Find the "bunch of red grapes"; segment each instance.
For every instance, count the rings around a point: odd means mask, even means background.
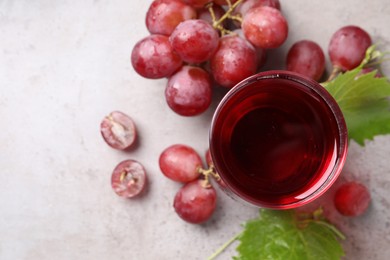
[[[165,93],[166,102],[172,110],[181,116],[196,116],[207,110],[211,103],[213,87],[217,86],[231,88],[244,79],[258,72],[265,63],[267,49],[277,48],[283,44],[288,36],[288,24],[282,13],[279,0],[154,0],[147,11],[146,18],[146,26],[151,34],[137,42],[131,53],[131,62],[136,72],[142,76],[151,79],[168,78]],[[181,218],[191,223],[201,223],[209,219],[215,210],[217,196],[210,180],[211,176],[224,185],[214,170],[209,150],[206,154],[206,160],[209,166],[208,170],[203,169],[201,157],[194,149],[185,145],[178,144],[169,147],[163,151],[159,159],[159,165],[163,174],[170,179],[185,184],[174,197],[174,209]],[[340,72],[353,69],[361,63],[367,49],[372,43],[369,34],[357,26],[347,26],[338,30],[331,38],[328,51],[334,69],[330,76],[330,80]],[[325,70],[325,55],[318,43],[308,40],[301,40],[292,45],[286,58],[284,69],[298,73],[317,81],[322,78]],[[101,132],[106,142],[113,148],[124,150],[132,146],[136,138],[135,124],[128,115],[115,110],[101,122]],[[118,195],[130,198],[140,194],[146,183],[146,171],[138,161],[126,160],[116,167],[112,175],[112,187]],[[336,194],[335,204],[340,213],[351,216],[361,214],[367,209],[370,198],[367,188],[354,182]],[[350,195],[359,193],[361,196]]]
[[[146,15],[146,26],[151,34],[138,42],[132,50],[131,61],[136,72],[142,76],[151,79],[168,78],[165,93],[166,100],[170,108],[175,112],[183,116],[192,116],[197,115],[205,111],[211,103],[213,86],[221,86],[227,88],[231,88],[244,79],[258,72],[265,63],[267,49],[277,48],[284,43],[288,35],[288,24],[281,11],[281,6],[278,0],[156,0],[150,6]],[[348,26],[341,29],[333,35],[329,48],[330,58],[335,68],[335,72],[349,70],[359,65],[364,56],[366,50],[371,44],[370,36],[361,28],[354,26]],[[307,40],[302,40],[292,46],[286,58],[286,69],[305,75],[317,81],[322,77],[325,69],[325,54],[317,43]]]
[[[243,79],[256,73],[264,61],[265,57],[264,49],[279,47],[286,40],[288,33],[288,25],[280,10],[279,0],[257,0],[237,1],[183,0],[154,0],[150,6],[146,16],[146,26],[151,34],[138,42],[134,47],[131,56],[131,61],[134,68],[141,76],[152,79],[168,78],[165,94],[166,101],[171,109],[182,116],[193,116],[204,112],[209,106],[211,102],[213,85],[231,88]]]

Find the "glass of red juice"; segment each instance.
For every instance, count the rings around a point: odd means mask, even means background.
[[[347,129],[342,112],[334,99],[321,85],[314,81],[294,73],[285,71],[268,71],[250,77],[241,82],[229,91],[218,106],[213,118],[210,133],[210,151],[216,171],[223,181],[225,190],[237,197],[256,206],[277,209],[285,209],[299,207],[315,199],[325,192],[334,182],[340,173],[346,158],[348,143]]]

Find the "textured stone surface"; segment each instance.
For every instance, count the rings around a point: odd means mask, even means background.
[[[56,1],[0,0],[0,117],[1,121],[0,142],[0,259],[204,259],[240,230],[240,223],[257,215],[257,209],[235,202],[220,192],[217,212],[210,222],[200,226],[185,223],[178,218],[172,208],[173,197],[180,185],[164,178],[158,167],[158,156],[166,146],[176,143],[189,144],[203,154],[208,146],[208,129],[212,113],[222,93],[217,93],[212,108],[202,115],[194,118],[183,118],[170,111],[163,96],[166,80],[148,80],[136,75],[129,61],[130,52],[135,43],[148,34],[143,20],[150,1],[132,0],[128,1],[116,0]],[[360,218],[348,219],[335,214],[331,216],[348,236],[346,241],[347,259],[386,259],[390,257],[390,166],[389,162],[390,136],[383,136],[367,143],[364,149],[352,142],[343,178],[360,180],[366,183],[372,192],[373,202],[368,213]],[[269,68],[277,68],[273,65],[283,61],[287,51],[294,41],[306,38],[316,41],[326,50],[331,34],[342,26],[350,24],[359,25],[371,33],[374,41],[380,43],[382,49],[390,50],[390,7],[385,0],[310,1],[306,0],[282,1],[282,9],[289,22],[290,32],[288,40],[282,48],[271,52]],[[106,145],[100,135],[99,126],[101,119],[112,110],[121,110],[132,116],[139,128],[139,145],[130,152],[115,151]],[[146,193],[139,199],[127,200],[117,197],[111,189],[110,182],[111,172],[117,163],[130,157],[143,163],[149,175],[150,184]],[[225,259],[234,254],[234,245],[219,258]],[[385,74],[390,75],[389,63],[383,67]]]

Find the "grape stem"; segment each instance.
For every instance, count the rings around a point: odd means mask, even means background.
[[[225,0],[228,4],[228,9],[225,13],[221,18],[217,20],[214,11],[212,7],[213,3],[211,2],[207,7],[209,11],[212,18],[213,23],[213,27],[221,32],[222,36],[228,34],[232,33],[231,31],[224,28],[222,24],[226,19],[230,19],[238,21],[241,23],[242,22],[242,18],[238,15],[232,15],[232,13],[235,9],[243,0],[239,0],[233,4],[232,4],[230,0]]]
[[[326,81],[324,82],[329,82],[336,78],[341,71],[342,71],[340,67],[336,66],[334,67],[333,68],[333,69],[330,75]]]
[[[229,246],[234,242],[241,236],[242,232],[240,232],[234,236],[228,241],[215,251],[212,255],[207,258],[207,260],[212,260],[216,258],[219,255]]]
[[[226,0],[227,3],[229,8],[231,8],[232,7],[231,0]]]
[[[241,15],[234,15],[230,16],[230,19],[237,21],[240,23],[242,23],[242,19]]]
[[[204,177],[204,181],[202,182],[202,186],[205,188],[209,188],[212,186],[210,180],[210,176],[212,176],[216,181],[220,181],[220,177],[218,173],[215,170],[214,166],[212,165],[210,165],[210,166],[208,169],[198,168],[198,172]]]

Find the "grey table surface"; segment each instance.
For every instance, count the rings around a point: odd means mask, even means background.
[[[180,185],[167,180],[161,173],[158,166],[158,157],[163,149],[174,143],[183,143],[192,146],[202,154],[208,147],[208,132],[210,120],[222,92],[217,91],[211,108],[201,116],[186,118],[174,114],[167,106],[164,97],[165,80],[149,80],[136,75],[128,59],[135,43],[148,34],[144,22],[146,11],[152,0],[114,0],[56,1],[0,0],[0,213],[0,259],[204,259],[241,229],[240,223],[257,215],[257,209],[232,200],[220,191],[216,213],[210,221],[202,225],[187,224],[178,218],[172,207],[173,198]],[[373,199],[369,212],[362,217],[351,219],[333,216],[338,225],[349,237],[344,243],[348,259],[390,259],[390,166],[389,161],[390,135],[377,137],[363,148],[352,142],[342,179],[359,179],[369,186]],[[283,13],[287,17],[290,29],[288,40],[280,49],[271,52],[268,67],[282,63],[289,47],[296,41],[305,38],[316,41],[326,50],[331,35],[342,26],[352,24],[359,25],[368,31],[383,50],[390,50],[390,4],[385,0],[312,1],[308,0],[281,1]],[[102,140],[99,130],[100,120],[112,110],[120,110],[132,116],[139,128],[139,145],[130,152],[122,152],[111,149]],[[111,171],[117,163],[130,157],[143,163],[148,173],[150,184],[146,193],[138,199],[128,200],[117,197],[110,187]],[[234,245],[218,259],[227,259],[234,254]],[[390,67],[388,63],[383,66],[384,73],[390,76]]]

